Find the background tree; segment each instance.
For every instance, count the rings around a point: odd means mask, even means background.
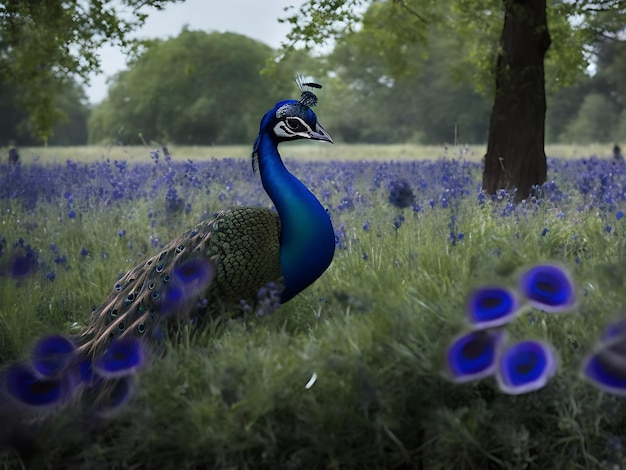
[[[626,89],[623,78],[626,74],[626,41],[615,38],[602,38],[593,46],[597,59],[594,64],[594,71],[592,75],[582,74],[573,85],[558,90],[550,94],[548,98],[547,133],[552,141],[573,144],[581,144],[598,142],[610,144],[626,140]]]
[[[425,144],[456,143],[484,143],[487,135],[488,100],[474,90],[470,83],[458,79],[465,73],[462,64],[463,50],[455,47],[455,39],[433,27],[427,27],[424,33],[427,38],[426,44],[416,43],[407,44],[402,59],[401,70],[390,73],[385,53],[378,44],[380,32],[376,18],[380,12],[372,12],[360,30],[348,34],[338,40],[333,50],[323,61],[325,75],[335,78],[324,91],[331,97],[325,97],[326,109],[331,108],[325,121],[327,126],[333,129],[333,135],[347,142],[393,143],[408,142]]]
[[[517,198],[526,197],[533,185],[543,184],[546,177],[546,160],[544,151],[545,129],[545,76],[550,87],[568,84],[587,67],[591,46],[602,36],[614,37],[624,26],[625,2],[621,0],[577,0],[571,1],[547,0],[452,0],[441,2],[426,0],[392,0],[380,1],[350,0],[310,0],[298,11],[283,20],[293,26],[286,45],[287,51],[298,45],[308,46],[327,42],[328,38],[340,39],[360,28],[378,29],[378,49],[384,53],[391,75],[396,76],[403,71],[409,44],[427,40],[427,25],[444,28],[458,39],[458,47],[467,48],[468,64],[479,87],[492,91],[494,98],[489,127],[489,134],[483,181],[483,188],[491,194],[501,188],[517,190]],[[553,53],[544,65],[544,59],[551,45]]]
[[[64,115],[58,98],[67,90],[66,83],[76,77],[87,82],[89,73],[99,70],[100,60],[96,52],[103,44],[108,43],[119,46],[129,52],[138,44],[130,38],[130,34],[145,22],[148,7],[161,9],[167,4],[181,0],[8,0],[0,4],[0,95],[4,95],[10,91],[16,93],[18,105],[28,117],[30,127],[39,138],[45,141],[52,135],[54,126]]]
[[[93,111],[89,123],[89,141],[94,144],[108,139],[123,144],[139,144],[143,140],[190,145],[232,144],[252,141],[258,133],[259,119],[258,110],[270,107],[279,99],[293,95],[292,72],[287,75],[290,80],[274,81],[260,73],[273,51],[266,45],[241,35],[232,33],[208,33],[184,29],[175,39],[156,40],[146,44],[146,49],[131,65],[130,69],[119,74],[110,86],[108,97]]]
[[[52,145],[85,145],[87,141],[87,120],[89,113],[89,108],[83,88],[73,80],[65,80],[59,84],[59,94],[55,98],[53,105],[59,111],[59,119],[54,123],[50,133],[51,137],[46,141]],[[40,140],[32,128],[28,112],[23,106],[15,85],[11,86],[4,84],[0,89],[0,143],[9,146],[34,146],[39,144]]]

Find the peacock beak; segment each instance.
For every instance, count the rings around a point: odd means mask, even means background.
[[[330,143],[334,143],[331,137],[325,129],[318,123],[316,123],[316,126],[314,132],[312,129],[309,133],[311,139],[330,142]]]

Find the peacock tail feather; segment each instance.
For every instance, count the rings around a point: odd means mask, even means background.
[[[82,335],[80,350],[94,357],[104,352],[111,341],[116,338],[138,337],[150,342],[163,338],[168,323],[193,318],[210,319],[228,310],[236,311],[241,302],[253,303],[259,288],[273,281],[279,281],[281,277],[279,258],[280,221],[276,212],[265,208],[239,208],[220,212],[213,220],[204,221],[178,239],[171,241],[162,251],[129,271],[117,282],[108,298],[92,315],[91,323]]]
[[[93,312],[87,329],[75,339],[56,334],[40,338],[36,343],[29,359],[0,369],[0,416],[12,416],[6,429],[19,429],[20,417],[47,416],[50,412],[73,403],[87,415],[107,415],[123,405],[135,390],[137,373],[157,352],[155,347],[164,336],[169,326],[181,322],[202,326],[226,314],[235,316],[267,301],[287,302],[320,277],[332,261],[335,247],[334,232],[328,213],[313,194],[285,168],[277,148],[281,142],[304,139],[332,142],[331,138],[319,123],[311,107],[318,103],[314,91],[322,86],[299,79],[301,99],[280,101],[263,116],[252,153],[253,169],[259,171],[263,187],[277,209],[247,207],[223,211],[170,243],[160,252],[130,270],[116,283],[107,299]]]

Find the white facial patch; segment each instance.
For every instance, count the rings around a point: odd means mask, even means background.
[[[303,138],[311,138],[311,134],[312,130],[308,124],[304,120],[299,117],[289,116],[277,123],[273,130],[276,136],[287,139],[298,137]]]

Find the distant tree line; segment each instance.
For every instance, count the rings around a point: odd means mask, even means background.
[[[291,79],[297,73],[309,73],[324,84],[319,104],[325,126],[336,140],[346,142],[381,143],[409,142],[427,144],[486,143],[492,100],[488,92],[478,93],[469,72],[463,68],[463,51],[455,47],[449,36],[433,30],[426,44],[407,46],[414,49],[403,56],[402,73],[388,74],[384,54],[371,37],[354,35],[338,43],[330,54],[314,57],[301,50],[271,69],[271,73],[261,73],[277,52],[257,41],[234,33],[208,33],[184,29],[176,38],[149,41],[128,67],[111,81],[107,98],[92,109],[87,103],[83,89],[70,79],[64,79],[56,105],[68,118],[56,123],[47,144],[72,145],[111,143],[127,145],[151,142],[187,145],[213,145],[250,143],[258,131],[259,111],[270,107],[276,100],[298,96]],[[550,143],[626,142],[626,45],[626,41],[608,39],[594,46],[597,56],[595,75],[582,74],[569,86],[548,92],[546,139]],[[0,89],[0,145],[35,145],[41,142],[14,88],[4,83]]]

